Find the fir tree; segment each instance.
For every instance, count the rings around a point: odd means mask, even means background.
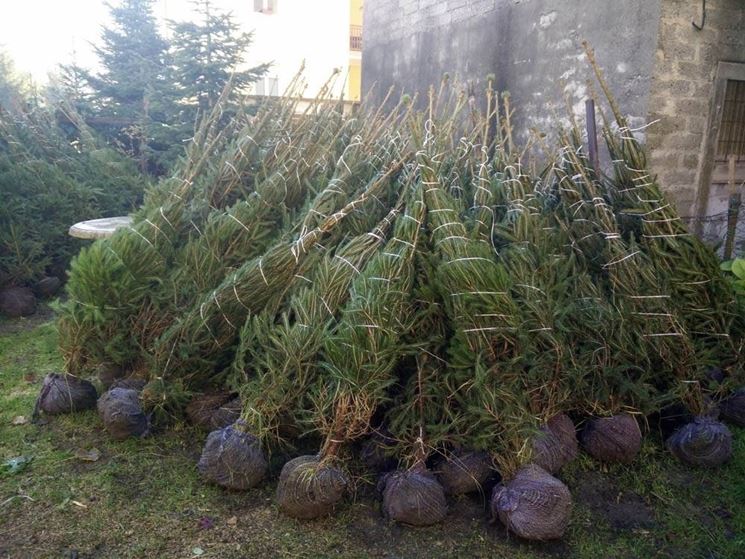
[[[69,102],[76,110],[80,114],[84,116],[90,116],[93,112],[93,92],[90,87],[87,80],[88,72],[76,62],[74,61],[69,64],[59,64],[56,78],[50,87],[47,92],[47,97],[55,104],[65,101]]]
[[[97,114],[91,121],[99,130],[106,132],[109,140],[121,143],[125,149],[138,158],[142,171],[157,171],[162,165],[161,157],[167,151],[171,138],[162,138],[161,129],[168,126],[173,116],[173,95],[169,90],[168,43],[160,36],[153,10],[153,0],[123,0],[119,6],[109,5],[113,25],[104,29],[101,38],[102,46],[94,48],[103,69],[97,76],[89,73],[85,76],[94,92],[93,105]]]
[[[22,104],[25,94],[23,81],[16,71],[12,59],[5,53],[0,50],[0,109],[10,110],[17,107]]]
[[[228,83],[231,83],[233,100],[249,85],[262,76],[268,68],[268,63],[246,69],[241,69],[245,62],[246,51],[252,42],[252,34],[241,31],[231,13],[221,13],[215,10],[210,0],[198,0],[194,2],[194,10],[199,16],[198,21],[191,22],[171,23],[174,34],[173,39],[173,61],[175,69],[175,79],[179,88],[187,124],[195,118],[197,111],[203,114],[213,107]]]

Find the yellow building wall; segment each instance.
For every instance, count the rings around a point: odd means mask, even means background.
[[[361,26],[363,23],[362,17],[363,13],[363,0],[350,0],[350,25],[357,25]]]
[[[348,78],[347,82],[348,88],[348,99],[356,102],[361,100],[361,60],[350,60]]]
[[[347,79],[347,98],[352,101],[358,102],[361,98],[361,60],[358,52],[350,53],[348,78]],[[349,9],[350,27],[361,27],[363,24],[363,0],[350,0]]]

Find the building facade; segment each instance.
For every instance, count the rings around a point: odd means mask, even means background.
[[[253,93],[257,95],[281,95],[300,68],[304,64],[304,77],[308,84],[305,96],[313,98],[335,69],[341,70],[342,76],[333,93],[353,102],[360,101],[361,76],[362,0],[324,0],[320,2],[311,2],[307,0],[252,0],[243,3],[234,10],[245,28],[254,31],[254,43],[249,53],[248,64],[258,64],[271,61],[272,65],[266,77],[255,85]]]
[[[734,175],[736,185],[745,181],[745,0],[578,0],[367,0],[365,7],[363,92],[375,84],[369,99],[374,103],[391,85],[412,94],[439,82],[445,71],[482,89],[487,75],[495,74],[498,89],[511,92],[518,129],[551,131],[558,115],[565,115],[567,98],[576,113],[584,113],[584,100],[589,97],[593,74],[580,45],[586,39],[593,48],[619,103],[633,127],[645,132],[652,165],[664,188],[684,216],[697,216],[696,224],[707,225],[702,217],[726,214],[729,178]]]

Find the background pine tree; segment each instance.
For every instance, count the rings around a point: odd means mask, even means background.
[[[0,110],[10,110],[17,107],[22,104],[27,93],[23,78],[16,72],[13,62],[9,56],[0,50]]]
[[[112,142],[118,143],[124,150],[137,159],[142,172],[161,173],[169,160],[170,138],[164,138],[161,129],[169,127],[174,115],[173,102],[174,96],[169,64],[168,44],[159,32],[153,10],[153,0],[123,0],[119,6],[110,6],[110,14],[114,24],[104,28],[101,37],[101,46],[95,47],[102,69],[97,75],[86,71],[85,79],[93,90],[92,105],[95,115],[88,120]]]
[[[194,3],[194,9],[198,17],[196,22],[170,22],[173,32],[172,47],[176,86],[179,92],[184,121],[187,125],[195,119],[198,113],[204,114],[212,108],[228,83],[232,84],[231,97],[228,106],[237,104],[246,87],[265,74],[270,65],[266,64],[244,69],[246,53],[252,42],[252,34],[241,31],[232,14],[216,11],[210,0],[199,0]]]

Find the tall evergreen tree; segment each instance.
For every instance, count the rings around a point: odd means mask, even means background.
[[[168,56],[168,44],[159,33],[153,10],[154,0],[122,0],[118,6],[109,5],[113,25],[102,30],[101,46],[94,48],[103,69],[97,76],[89,73],[85,77],[95,93],[93,100],[97,115],[92,121],[101,130],[106,131],[110,140],[118,141],[139,160],[142,171],[156,171],[160,165],[159,156],[168,151],[170,142],[160,137],[162,128],[167,127],[173,116],[173,96],[170,91]]]
[[[7,110],[13,109],[23,104],[26,91],[24,85],[22,78],[16,72],[12,59],[4,52],[0,51],[0,108]]]
[[[231,81],[233,88],[233,96],[236,101],[245,87],[264,75],[270,65],[264,64],[246,69],[240,68],[244,65],[246,52],[252,41],[252,33],[242,32],[230,12],[224,13],[215,10],[211,0],[194,0],[194,9],[199,17],[196,22],[171,22],[173,33],[173,61],[175,69],[175,78],[179,87],[186,116],[193,119],[197,111],[203,113],[212,108],[227,84]]]

